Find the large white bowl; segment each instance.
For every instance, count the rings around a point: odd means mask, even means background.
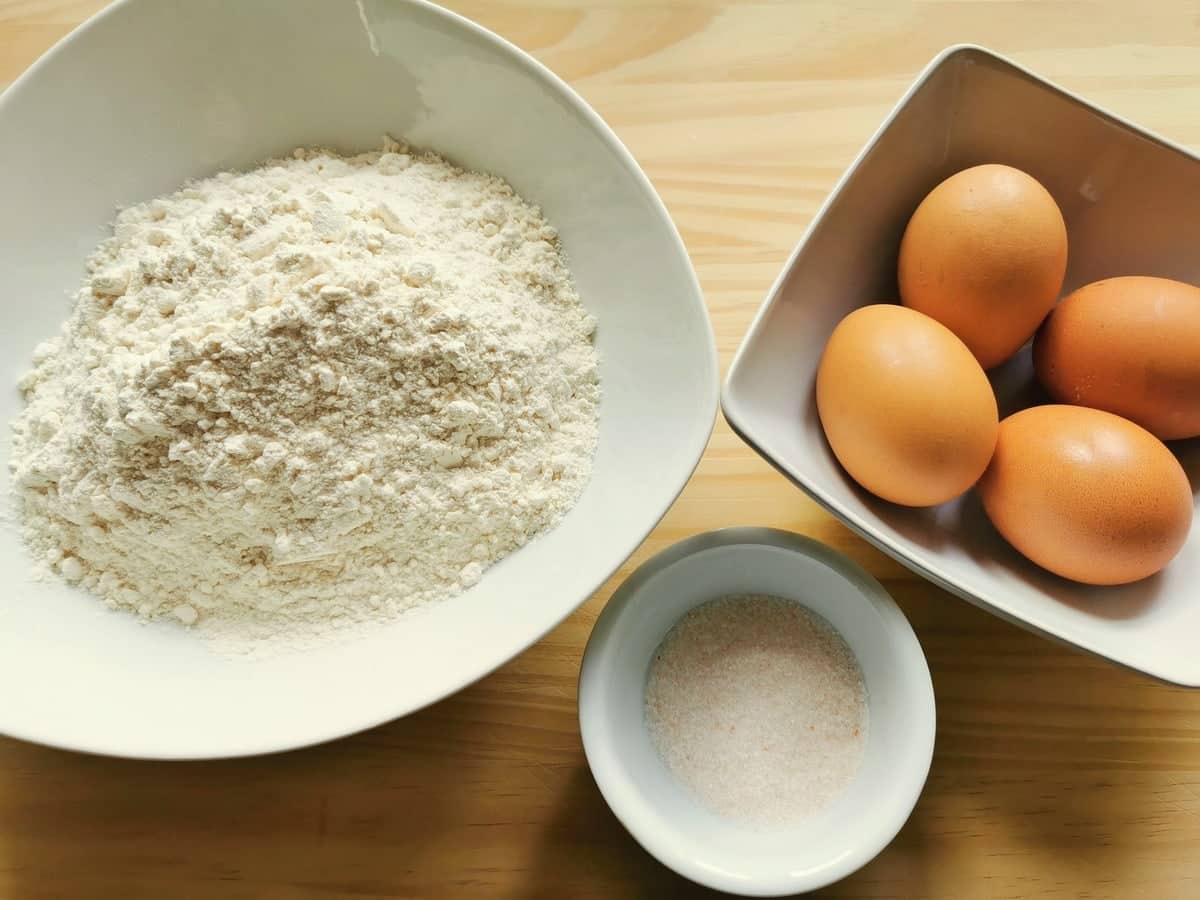
[[[386,132],[435,149],[464,166],[498,173],[542,208],[560,231],[584,302],[598,317],[604,399],[593,481],[563,524],[491,569],[477,587],[454,599],[393,622],[352,643],[259,662],[230,661],[178,627],[147,626],[59,583],[35,583],[14,523],[0,528],[0,732],[57,746],[121,755],[164,758],[229,756],[284,749],[333,738],[409,713],[470,683],[529,646],[584,601],[640,543],[678,495],[701,455],[716,413],[716,350],[697,281],[677,232],[649,182],[617,138],[574,92],[529,56],[468,21],[423,2],[267,0],[239,3],[169,3],[129,0],[104,11],[53,49],[0,98],[0,270],[6,274],[0,309],[0,405],[6,463],[9,422],[22,406],[15,384],[37,342],[53,334],[65,317],[88,255],[118,207],[174,190],[182,181],[316,144],[352,151],[377,147]]]
[[[896,253],[906,222],[925,194],[953,172],[983,162],[1007,163],[1029,172],[1048,188],[1064,213],[1069,235],[1069,264],[1064,292],[1095,280],[1122,274],[1158,275],[1200,284],[1200,158],[1110,114],[982,48],[957,45],[940,54],[920,76],[839,182],[787,263],[737,353],[726,382],[722,407],[729,422],[754,448],[856,532],[916,572],[977,605],[1025,627],[1166,680],[1187,686],[1200,687],[1200,661],[1195,638],[1200,629],[1200,525],[1177,557],[1161,574],[1124,587],[1088,587],[1054,576],[1022,558],[991,528],[974,493],[932,510],[903,509],[868,495],[845,476],[824,439],[813,399],[814,376],[824,346],[837,321],[860,305],[896,299]],[[991,374],[1003,414],[1046,400],[1034,382],[1029,348]],[[1200,439],[1174,446],[1200,493]]]

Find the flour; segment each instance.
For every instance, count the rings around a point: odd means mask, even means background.
[[[29,405],[14,426],[11,472],[26,539],[44,566],[117,607],[228,633],[324,632],[449,596],[478,582],[487,567],[555,524],[575,502],[589,478],[596,438],[599,394],[593,320],[580,304],[551,226],[503,182],[388,141],[383,151],[347,158],[307,150],[244,174],[224,173],[119,213],[112,237],[99,247],[62,335],[36,348],[33,370],[21,382]]]

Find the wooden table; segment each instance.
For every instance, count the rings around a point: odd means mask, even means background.
[[[91,758],[0,739],[0,898],[286,898],[347,897],[664,898],[708,895],[664,869],[635,844],[604,805],[585,764],[578,734],[574,691],[580,655],[596,616],[616,584],[649,555],[692,533],[731,524],[768,524],[810,534],[852,556],[881,578],[909,615],[930,659],[939,706],[937,751],[926,791],[901,835],[875,861],[822,896],[864,898],[1194,898],[1200,896],[1200,694],[1166,687],[1026,634],[922,582],[853,536],[745,448],[721,421],[694,479],[662,524],[608,585],[540,644],[476,686],[407,719],[319,748],[265,758],[196,764],[160,764]],[[705,290],[725,365],[793,243],[838,176],[920,68],[939,48],[957,41],[981,42],[1187,146],[1200,144],[1200,9],[1195,2],[895,2],[888,0],[726,3],[685,0],[556,0],[504,3],[465,0],[453,6],[532,52],[576,87],[615,128],[647,170],[680,226]],[[99,0],[0,0],[0,84],[9,82],[71,27],[104,4]]]

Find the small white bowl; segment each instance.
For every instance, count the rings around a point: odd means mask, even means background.
[[[462,688],[527,648],[590,596],[640,544],[677,497],[703,452],[716,415],[718,384],[715,344],[699,286],[679,234],[646,176],[610,129],[576,93],[530,56],[467,20],[427,3],[392,0],[221,3],[124,0],[107,8],[42,58],[0,97],[0,270],[6,274],[0,313],[0,683],[21,688],[0,690],[0,733],[67,748],[119,755],[163,758],[232,756],[281,750],[332,739],[406,714]],[[602,399],[599,442],[590,485],[562,523],[490,569],[478,585],[457,597],[389,621],[351,641],[255,662],[232,660],[169,624],[147,626],[60,582],[31,579],[31,559],[7,516],[9,422],[23,406],[16,384],[38,342],[58,332],[86,261],[120,206],[140,202],[222,169],[248,167],[306,144],[358,151],[379,147],[385,132],[438,151],[464,166],[502,175],[558,227],[583,303],[598,319]]]
[[[848,875],[871,860],[893,839],[908,817],[926,781],[934,745],[935,707],[931,680],[923,652],[906,618],[880,584],[857,565],[817,542],[789,532],[740,526],[699,535],[678,543],[646,562],[617,590],[596,623],[584,655],[579,686],[579,723],[588,763],[605,800],[636,840],[661,862],[699,884],[747,896],[778,896],[817,889]],[[692,608],[725,595],[746,593],[767,594],[795,600],[827,619],[856,655],[867,685],[869,726],[862,766],[852,783],[827,808],[799,825],[767,829],[742,825],[709,812],[671,775],[652,744],[644,718],[644,691],[651,658],[668,631]]]
[[[730,368],[723,395],[723,411],[731,426],[756,450],[849,527],[918,574],[969,601],[1033,631],[1058,638],[1116,662],[1181,685],[1200,687],[1200,660],[1194,636],[1200,633],[1200,526],[1177,557],[1160,575],[1127,586],[1098,588],[1073,583],[1043,571],[1019,555],[991,528],[974,493],[931,510],[903,509],[866,494],[846,476],[828,448],[815,409],[812,384],[823,348],[836,323],[858,306],[897,299],[896,264],[899,241],[909,217],[926,193],[951,173],[982,162],[1005,163],[1027,171],[1043,183],[1059,203],[1069,230],[1069,266],[1063,293],[1100,278],[1124,274],[1158,275],[1200,284],[1200,159],[1186,150],[1138,128],[982,48],[957,45],[940,54],[918,78],[848,170],[814,218],[759,311]],[[1034,382],[1029,348],[991,374],[1003,415],[1045,400]],[[1200,439],[1174,447],[1200,493]]]

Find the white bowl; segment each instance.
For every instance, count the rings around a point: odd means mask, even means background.
[[[6,274],[0,317],[0,415],[6,459],[9,422],[22,406],[15,385],[36,343],[56,332],[83,272],[82,264],[119,206],[174,190],[186,179],[259,162],[305,144],[358,150],[378,147],[385,131],[439,151],[463,165],[498,173],[542,208],[561,233],[585,305],[598,316],[603,400],[593,482],[562,524],[490,570],[479,585],[461,596],[389,623],[362,640],[258,663],[230,661],[178,627],[145,625],[61,584],[30,581],[30,561],[11,522],[0,532],[0,684],[0,733],[65,747],[140,757],[217,757],[279,750],[333,738],[409,713],[470,683],[529,646],[584,601],[642,541],[681,490],[703,451],[715,417],[717,390],[715,345],[697,282],[679,236],[649,182],[617,138],[574,92],[529,56],[466,20],[425,3],[373,0],[354,2],[261,0],[251,3],[169,3],[129,0],[107,9],[51,51],[0,98],[0,267]]]
[[[815,541],[777,529],[739,527],[703,534],[678,543],[646,562],[618,589],[595,624],[582,664],[579,691],[580,727],[588,763],[605,800],[636,840],[663,863],[699,884],[748,896],[775,896],[813,890],[844,877],[867,863],[891,841],[908,817],[924,785],[930,765],[935,735],[934,694],[924,654],[907,620],[879,583],[854,563]],[[859,661],[867,685],[869,728],[862,765],[853,782],[828,807],[800,825],[769,829],[745,827],[708,811],[672,776],[655,750],[644,721],[644,691],[651,658],[668,631],[690,609],[721,596],[748,593],[769,594],[795,600],[824,617],[841,634]]]
[[[953,171],[984,162],[1007,163],[1029,172],[1048,188],[1062,209],[1069,231],[1069,265],[1064,292],[1098,279],[1121,274],[1159,275],[1200,284],[1200,160],[1185,150],[1139,129],[979,47],[948,48],[927,67],[844,175],[814,219],[764,303],[733,361],[725,386],[722,408],[729,423],[753,448],[860,535],[919,574],[979,606],[1030,629],[1171,682],[1200,687],[1200,655],[1195,652],[1195,635],[1200,634],[1200,526],[1177,557],[1160,575],[1129,586],[1094,588],[1059,579],[1026,561],[993,530],[974,494],[932,510],[902,509],[866,494],[843,473],[824,440],[813,398],[814,375],[824,345],[837,322],[860,305],[896,299],[896,252],[907,220],[925,194]],[[1034,381],[1028,348],[992,375],[1003,414],[1044,401]],[[1200,440],[1175,446],[1195,488],[1200,491]]]

